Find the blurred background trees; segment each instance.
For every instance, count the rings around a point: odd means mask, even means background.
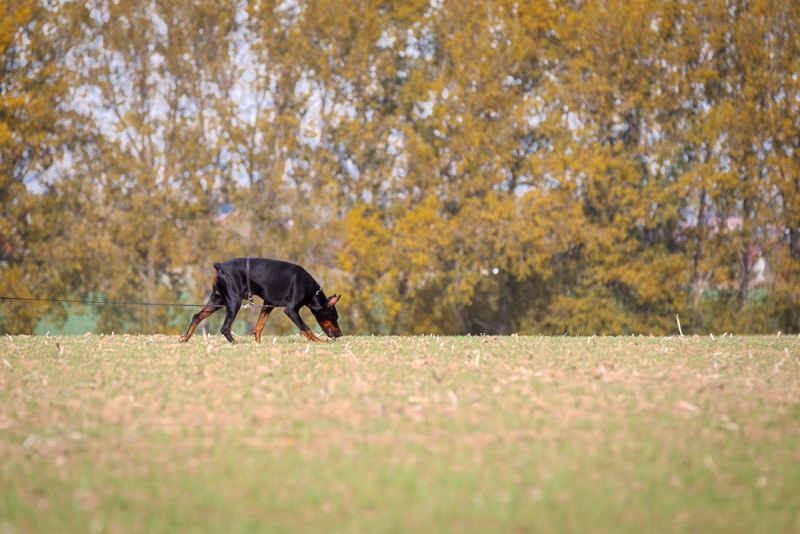
[[[605,334],[673,332],[676,312],[687,331],[800,331],[800,44],[800,4],[773,0],[611,0],[604,2],[433,1],[253,1],[43,2],[12,0],[0,6],[0,295],[201,302],[208,292],[212,262],[243,255],[276,257],[304,264],[328,289],[346,294],[341,309],[349,333],[496,333]],[[190,315],[183,309],[98,307],[98,331],[176,332]],[[0,331],[33,332],[42,315],[56,322],[85,309],[1,304]],[[267,326],[277,332],[290,326],[276,320]]]

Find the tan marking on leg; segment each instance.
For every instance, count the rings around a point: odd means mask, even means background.
[[[199,323],[209,316],[217,308],[213,306],[211,307],[206,306],[191,323],[187,331],[184,335],[180,337],[179,341],[183,343],[187,342],[192,336],[195,330]]]
[[[251,332],[254,334],[256,342],[260,343],[262,339],[261,334],[265,325],[266,321],[270,314],[273,308],[272,307],[262,306],[257,322],[253,331]]]
[[[314,342],[321,342],[321,341],[313,332],[309,331],[305,331],[303,332],[307,339]]]

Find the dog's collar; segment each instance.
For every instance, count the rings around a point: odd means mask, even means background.
[[[322,288],[320,287],[315,293],[314,295],[316,296],[318,294],[322,293]]]

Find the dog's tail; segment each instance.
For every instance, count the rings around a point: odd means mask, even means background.
[[[215,271],[213,274],[212,283],[212,289],[216,292],[218,289],[218,284],[221,265],[221,263],[215,263],[213,264]]]

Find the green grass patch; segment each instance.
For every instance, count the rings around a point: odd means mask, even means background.
[[[187,345],[167,336],[3,337],[0,350],[0,531],[161,532],[181,530],[246,532],[555,531],[795,531],[800,529],[800,345],[797,337],[654,338],[442,337],[346,337],[336,342],[309,344],[298,336],[268,337],[259,345],[244,337],[231,346],[219,336],[196,336]]]

